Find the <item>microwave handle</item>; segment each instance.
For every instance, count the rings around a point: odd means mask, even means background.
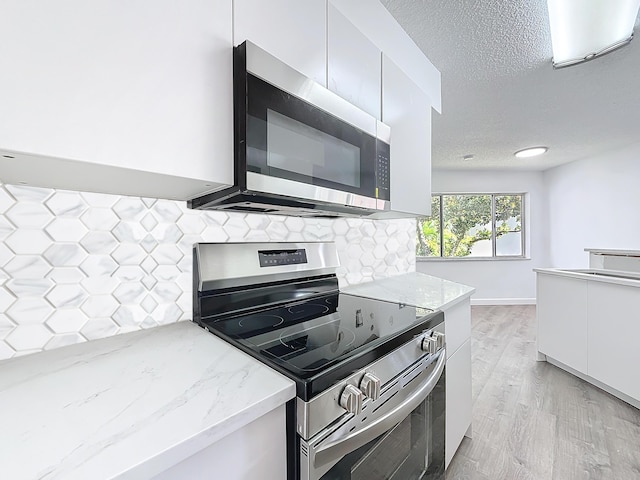
[[[316,450],[314,464],[316,468],[343,457],[385,433],[403,420],[429,395],[437,383],[445,367],[446,354],[445,349],[442,349],[434,371],[405,401],[386,414],[362,429],[340,439],[321,446]]]

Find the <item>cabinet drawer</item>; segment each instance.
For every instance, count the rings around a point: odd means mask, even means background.
[[[445,331],[446,337],[447,357],[449,358],[460,348],[463,343],[469,339],[471,335],[470,316],[470,302],[466,300],[444,311],[445,317]]]

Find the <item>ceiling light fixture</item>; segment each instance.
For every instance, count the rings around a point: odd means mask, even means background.
[[[640,6],[640,0],[588,0],[577,1],[555,0],[547,0],[552,40],[553,57],[552,61],[554,68],[561,68],[584,62],[608,53],[629,43],[633,37],[633,30]]]
[[[531,147],[515,152],[514,155],[519,158],[526,158],[540,155],[546,153],[549,147]]]

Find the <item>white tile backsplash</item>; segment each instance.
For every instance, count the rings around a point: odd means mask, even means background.
[[[362,219],[311,219],[253,214],[193,211],[182,202],[0,184],[0,346],[0,360],[43,350],[191,318],[192,245],[196,242],[255,241],[336,241],[342,265],[338,271],[341,286],[415,270],[415,221],[411,219],[378,221]]]

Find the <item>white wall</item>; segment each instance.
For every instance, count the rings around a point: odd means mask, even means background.
[[[544,175],[549,205],[548,229],[551,236],[550,266],[560,268],[588,268],[588,255],[583,249],[588,248],[623,249],[640,249],[640,145],[631,148],[584,160],[578,161],[546,171]]]
[[[515,260],[453,260],[421,261],[416,264],[417,271],[476,287],[476,292],[472,299],[474,303],[498,304],[503,303],[533,303],[535,298],[535,275],[531,269],[549,266],[546,214],[547,204],[542,172],[459,171],[433,170],[432,191],[438,193],[527,193],[525,209],[526,240],[527,258]]]

